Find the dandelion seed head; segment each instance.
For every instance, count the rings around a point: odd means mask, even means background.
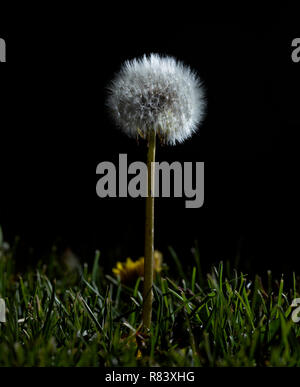
[[[193,134],[203,120],[205,113],[205,100],[203,86],[196,74],[187,66],[173,58],[156,54],[151,55],[125,62],[120,71],[109,85],[109,93],[107,104],[117,125],[130,137],[146,137],[150,130],[155,130],[163,142],[171,145],[182,142]]]

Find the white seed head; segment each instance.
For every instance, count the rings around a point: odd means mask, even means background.
[[[146,137],[150,130],[155,130],[163,142],[173,145],[177,142],[181,142],[190,137],[202,121],[205,114],[205,100],[203,87],[199,79],[193,71],[182,63],[171,57],[163,57],[156,54],[125,62],[119,72],[109,86],[108,106],[117,125],[130,137]]]

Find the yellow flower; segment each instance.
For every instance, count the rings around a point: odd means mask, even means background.
[[[137,360],[141,360],[142,358],[142,351],[141,353],[140,349],[138,349],[136,357]]]
[[[116,267],[112,269],[112,270],[115,275],[120,277],[120,281],[125,284],[131,283],[136,281],[139,277],[144,277],[144,257],[140,257],[137,261],[132,261],[131,258],[127,258],[125,262],[117,262]],[[154,278],[156,273],[160,273],[162,269],[161,267],[162,263],[162,253],[156,250],[154,252]]]

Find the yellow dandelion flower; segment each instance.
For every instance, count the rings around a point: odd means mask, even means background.
[[[154,253],[154,273],[160,273],[162,269],[162,261],[163,257],[162,253],[157,250],[155,250]]]
[[[142,358],[142,353],[139,348],[137,351],[136,359],[139,360],[143,359]]]
[[[125,284],[131,283],[136,281],[140,277],[144,277],[144,257],[140,257],[137,261],[132,261],[132,258],[127,258],[125,262],[117,262],[116,266],[112,270],[115,275],[120,277],[120,281]],[[162,268],[162,258],[163,256],[161,252],[154,250],[154,278],[156,274],[161,272]]]

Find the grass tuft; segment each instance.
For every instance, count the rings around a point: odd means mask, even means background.
[[[169,249],[177,268],[177,275],[169,273],[166,269],[156,276],[154,286],[153,318],[150,335],[146,336],[141,329],[142,295],[143,281],[140,277],[132,287],[123,285],[119,280],[103,273],[98,251],[90,268],[87,264],[67,276],[54,250],[48,264],[42,263],[20,275],[16,272],[13,249],[3,248],[3,242],[0,237],[0,296],[6,302],[6,323],[0,323],[0,366],[253,366],[300,366],[300,323],[294,323],[291,317],[293,312],[292,301],[299,296],[295,272],[291,274],[292,289],[288,289],[283,277],[278,283],[273,279],[271,272],[267,273],[267,285],[265,289],[262,279],[257,275],[252,279],[243,273],[239,273],[222,263],[213,268],[205,278],[201,270],[199,255],[195,249],[195,265],[189,270],[183,270],[181,263],[174,250]]]

